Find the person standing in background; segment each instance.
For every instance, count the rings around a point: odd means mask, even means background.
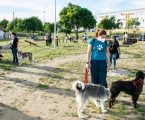
[[[48,38],[48,45],[51,46],[52,44],[52,38],[51,33],[49,33]]]
[[[12,32],[13,39],[11,47],[13,58],[13,63],[18,63],[18,59],[17,55],[19,43],[19,41],[17,37],[15,32]]]
[[[46,46],[48,46],[49,42],[49,38],[48,40],[49,36],[47,32],[45,36]]]

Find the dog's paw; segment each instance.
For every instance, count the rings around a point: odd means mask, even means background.
[[[83,114],[77,116],[81,119],[87,118],[87,116],[85,115],[81,115]]]
[[[80,120],[81,119],[87,118],[87,116],[82,115],[84,116],[79,116]]]
[[[102,110],[102,113],[107,113],[107,110]]]

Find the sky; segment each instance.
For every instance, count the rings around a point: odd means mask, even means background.
[[[45,22],[54,22],[54,6],[55,0],[0,0],[0,20],[4,19],[12,20],[14,11],[15,17],[21,18],[25,18],[33,16],[39,16],[37,17],[43,21],[44,21],[44,12],[42,11],[45,11]],[[145,0],[56,0],[57,8],[57,22],[59,19],[59,13],[64,6],[65,8],[70,1],[72,4],[76,4],[84,8],[86,8],[90,10],[93,14],[95,17],[95,14],[99,13],[110,12],[125,10],[141,8],[145,8]]]

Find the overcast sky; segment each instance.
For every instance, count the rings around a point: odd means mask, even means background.
[[[54,0],[0,0],[0,20],[5,19],[11,20],[13,16],[13,10],[15,14],[15,17],[24,18],[30,17],[31,16],[38,16],[43,22],[44,15],[43,11],[45,10],[45,21],[53,22],[54,20]],[[70,2],[73,4],[76,4],[82,7],[84,7],[92,11],[92,12],[95,16],[95,13],[109,12],[116,11],[133,9],[140,8],[145,8],[145,0],[56,0],[57,2],[57,20],[59,19],[59,15],[60,10]]]

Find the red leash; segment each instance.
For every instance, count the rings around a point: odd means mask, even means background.
[[[86,86],[88,83],[88,69],[86,67],[85,71],[85,75],[84,82]]]

